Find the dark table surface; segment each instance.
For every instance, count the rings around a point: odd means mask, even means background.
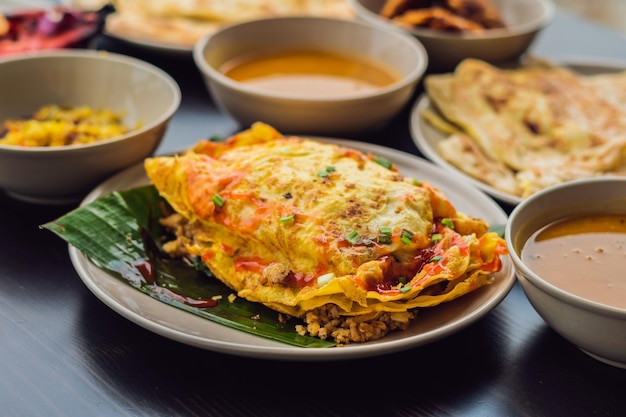
[[[70,262],[66,243],[38,226],[67,212],[73,206],[40,206],[17,201],[0,192],[0,416],[223,416],[626,416],[626,370],[615,368],[590,358],[550,329],[534,311],[518,284],[494,310],[472,325],[444,339],[414,349],[369,358],[324,362],[271,361],[218,353],[179,343],[144,329],[111,310],[86,288]],[[143,58],[163,68],[179,81],[184,99],[157,153],[176,150],[213,135],[226,136],[242,128],[215,108],[190,57],[172,56],[103,38],[95,46]],[[547,58],[580,57],[626,61],[626,38],[560,11],[551,25],[538,37],[531,51]],[[381,132],[372,132],[368,137],[348,138],[382,144],[420,155],[409,135],[407,109]]]

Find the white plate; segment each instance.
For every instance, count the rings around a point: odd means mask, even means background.
[[[192,55],[193,45],[184,45],[170,44],[163,42],[151,41],[140,37],[136,37],[112,30],[105,24],[103,33],[109,37],[136,47],[151,51],[152,52],[167,55],[184,57]]]
[[[111,29],[111,27],[105,23],[102,33],[109,37],[128,44],[132,46],[148,50],[152,52],[168,55],[184,57],[192,55],[193,45],[186,45],[164,42],[150,39],[147,37],[136,36]],[[67,7],[72,7],[81,10],[97,10],[101,8],[109,2],[108,0],[55,0]],[[55,2],[51,0],[40,0],[41,2],[54,4]]]
[[[410,133],[415,144],[422,154],[437,165],[462,175],[466,181],[479,188],[498,200],[507,204],[516,205],[521,201],[520,197],[497,189],[463,172],[443,158],[437,150],[439,142],[448,136],[431,125],[421,116],[425,108],[439,114],[427,94],[423,93],[415,102],[410,115]],[[622,71],[626,69],[626,61],[599,60],[594,58],[587,58],[573,57],[559,59],[557,63],[571,68],[577,72],[586,75]]]
[[[183,58],[192,56],[194,42],[190,44],[181,42],[169,42],[165,40],[151,38],[149,34],[145,34],[138,32],[129,33],[123,29],[119,28],[105,22],[103,33],[109,37],[135,47],[147,50],[151,52],[170,56]],[[56,0],[67,6],[77,8],[81,10],[96,10],[111,2],[107,0]],[[235,21],[226,21],[206,28],[206,33],[212,33],[218,30],[222,27],[234,23],[238,23]],[[55,0],[38,0],[39,1],[54,3]],[[195,31],[197,35],[203,31]],[[149,22],[140,22],[144,24],[149,24]],[[202,35],[199,35],[197,38],[198,41]],[[147,2],[150,0],[140,0]],[[337,17],[342,17],[338,13]]]
[[[505,257],[502,271],[496,274],[496,282],[446,304],[420,311],[417,318],[407,331],[392,333],[377,341],[330,348],[304,348],[292,346],[253,335],[215,323],[156,300],[132,287],[105,271],[100,269],[71,245],[69,249],[71,261],[83,282],[98,298],[115,311],[131,321],[153,332],[182,343],[214,351],[242,356],[280,360],[334,360],[374,356],[412,348],[432,342],[459,331],[481,318],[498,305],[510,291],[515,281],[514,271],[509,256]],[[440,187],[459,211],[483,218],[493,224],[504,224],[508,217],[495,202],[480,190],[466,185],[462,177],[444,170],[414,155],[376,145],[347,140],[322,139],[375,154],[394,162],[404,175],[428,181]],[[123,171],[100,185],[87,195],[82,204],[86,204],[112,192],[147,184],[148,180],[141,164]]]

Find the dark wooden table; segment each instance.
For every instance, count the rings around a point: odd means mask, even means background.
[[[501,304],[478,322],[453,335],[420,348],[376,357],[323,363],[276,361],[246,358],[208,351],[176,342],[143,329],[109,309],[82,284],[69,259],[66,243],[38,226],[68,211],[73,206],[40,206],[19,202],[0,192],[0,417],[96,416],[328,416],[626,416],[626,371],[595,361],[552,331],[537,315],[517,284]],[[183,102],[158,153],[179,149],[208,136],[231,134],[241,128],[215,108],[190,58],[168,56],[102,38],[96,46],[139,57],[161,66],[177,79],[183,91]],[[545,57],[580,56],[626,60],[626,38],[559,11],[555,21],[536,41],[532,51]],[[383,131],[355,139],[380,143],[419,155],[409,136],[406,110]]]

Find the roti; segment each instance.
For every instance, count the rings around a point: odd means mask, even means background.
[[[299,15],[351,18],[354,14],[344,0],[180,0],[114,0],[116,12],[109,16],[106,23],[107,32],[123,38],[181,48],[190,49],[199,38],[208,33],[214,32],[226,24],[268,17]],[[94,0],[79,0],[76,2],[87,2],[92,8]]]
[[[548,186],[579,178],[622,173],[626,164],[626,107],[623,103],[626,96],[626,72],[583,76],[567,68],[555,66],[524,67],[512,70],[503,70],[479,60],[467,59],[458,65],[453,73],[429,75],[425,80],[425,89],[446,123],[432,123],[436,127],[444,125],[449,137],[439,143],[438,150],[446,160],[464,172],[500,190],[523,198]],[[435,114],[427,114],[426,121],[436,120]],[[458,131],[450,133],[450,126],[456,126]]]

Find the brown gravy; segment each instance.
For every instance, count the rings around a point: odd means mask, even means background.
[[[549,224],[532,235],[527,241],[522,249],[521,257],[531,270],[552,284],[568,292],[589,300],[621,308],[626,309],[626,214],[599,213],[573,217]]]
[[[259,90],[280,93],[296,97],[331,98],[357,93],[369,92],[391,84],[399,80],[399,75],[382,63],[374,62],[360,57],[319,50],[287,50],[261,54],[250,54],[228,61],[219,68],[220,72],[233,79],[247,84]]]

